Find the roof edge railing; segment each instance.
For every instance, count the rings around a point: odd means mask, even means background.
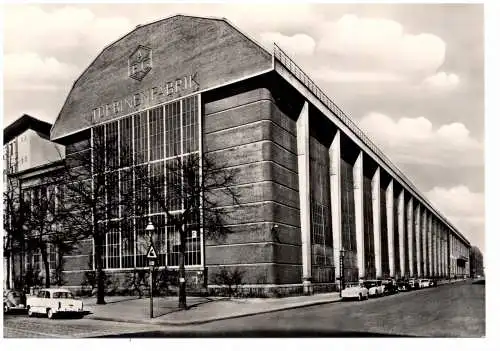
[[[441,216],[444,221],[454,229],[460,235],[466,240],[468,241],[454,225],[450,223],[442,213],[433,206],[427,198],[418,191],[416,187],[392,161],[373,143],[356,123],[345,114],[312,80],[276,43],[274,43],[273,50],[273,59],[278,61],[296,78],[303,84],[332,112],[355,134],[364,142],[366,146],[390,167],[399,177],[435,211]]]

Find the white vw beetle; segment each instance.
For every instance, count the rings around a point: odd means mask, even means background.
[[[383,285],[381,280],[368,280],[364,282],[366,287],[368,288],[368,292],[369,296],[377,296],[375,297],[383,296],[385,293],[385,286]]]
[[[26,303],[29,318],[35,313],[46,314],[49,319],[53,319],[56,314],[73,313],[83,314],[83,301],[75,299],[69,290],[60,288],[47,288],[45,289],[41,289],[36,296],[28,296]]]
[[[342,299],[348,299],[355,298],[359,300],[360,301],[364,299],[368,299],[368,290],[362,282],[356,282],[354,283],[347,283],[346,286],[341,292]]]

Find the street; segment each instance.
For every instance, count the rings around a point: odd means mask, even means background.
[[[375,298],[360,302],[356,301],[340,302],[294,309],[195,325],[183,326],[167,326],[123,323],[86,319],[63,319],[49,320],[45,318],[29,318],[24,315],[5,316],[4,325],[4,337],[64,337],[69,338],[102,337],[269,337],[310,337],[415,336],[444,337],[480,337],[485,335],[485,285],[473,284],[469,282],[461,282],[379,298]]]

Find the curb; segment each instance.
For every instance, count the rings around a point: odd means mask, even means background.
[[[85,317],[89,319],[108,321],[153,325],[183,326],[188,325],[199,325],[217,321],[232,319],[257,315],[301,308],[338,302],[342,301],[341,297],[334,300],[312,302],[299,305],[285,307],[281,307],[257,312],[251,312],[235,315],[219,317],[212,317],[204,319],[189,321],[172,322],[166,321],[144,320],[109,317],[105,317],[93,316],[89,315]]]

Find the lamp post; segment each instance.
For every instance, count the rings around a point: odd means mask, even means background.
[[[342,297],[342,292],[344,285],[344,261],[345,251],[342,247],[339,251],[340,261],[339,267],[340,271],[340,297]]]
[[[149,276],[150,292],[150,318],[153,318],[153,272],[154,260],[150,260],[149,264],[150,272]],[[153,243],[153,235],[155,228],[150,219],[145,229],[147,234],[149,234],[150,240],[150,244],[152,247]]]

